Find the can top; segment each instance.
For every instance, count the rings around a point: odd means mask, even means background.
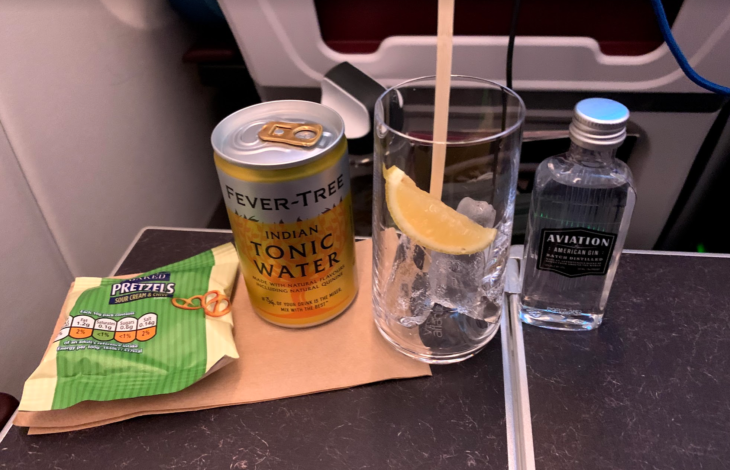
[[[569,130],[571,140],[576,144],[582,147],[593,150],[600,150],[616,148],[626,139],[626,126],[629,116],[629,110],[622,104],[613,100],[602,98],[590,98],[581,101],[575,106],[573,118]]]
[[[344,122],[336,112],[326,106],[313,102],[292,100],[266,102],[248,107],[231,114],[218,124],[212,134],[211,140],[216,153],[224,159],[236,165],[259,169],[278,169],[294,167],[308,163],[324,155],[336,145],[344,135]]]

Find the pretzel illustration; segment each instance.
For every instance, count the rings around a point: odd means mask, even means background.
[[[206,293],[202,300],[203,301],[204,309],[207,315],[215,317],[223,316],[231,311],[230,301],[226,295],[219,291],[215,290],[216,291],[210,291]]]
[[[206,315],[213,317],[219,317],[227,314],[231,311],[229,298],[223,293],[217,290],[212,290],[203,295],[198,295],[188,298],[172,298],[171,301],[175,307],[188,310],[204,309]],[[195,300],[199,301],[196,304]]]
[[[189,310],[195,310],[203,308],[203,299],[201,295],[197,295],[190,298],[172,298],[171,300],[173,305],[178,308]],[[198,302],[197,304],[193,301],[197,300]]]

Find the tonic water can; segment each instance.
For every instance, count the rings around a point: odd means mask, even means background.
[[[343,312],[355,298],[358,287],[355,261],[354,228],[347,148],[342,117],[328,107],[312,102],[287,100],[261,103],[235,112],[217,125],[212,135],[215,162],[247,290],[254,310],[264,319],[277,325],[296,328],[312,326],[328,321]]]

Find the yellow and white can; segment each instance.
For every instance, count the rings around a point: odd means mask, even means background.
[[[215,162],[237,249],[245,282],[253,308],[264,320],[286,327],[308,327],[328,321],[343,312],[355,298],[358,286],[355,262],[354,234],[347,148],[342,119],[336,112],[320,104],[302,101],[274,101],[248,107],[229,116],[216,127],[212,135]]]

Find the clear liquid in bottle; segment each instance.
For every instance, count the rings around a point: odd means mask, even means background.
[[[592,168],[573,162],[563,155],[545,160],[538,169],[528,224],[528,237],[525,249],[521,316],[524,321],[544,327],[562,329],[593,329],[601,323],[608,295],[628,228],[628,220],[633,209],[635,197],[630,171],[623,162],[618,161],[610,167]]]

